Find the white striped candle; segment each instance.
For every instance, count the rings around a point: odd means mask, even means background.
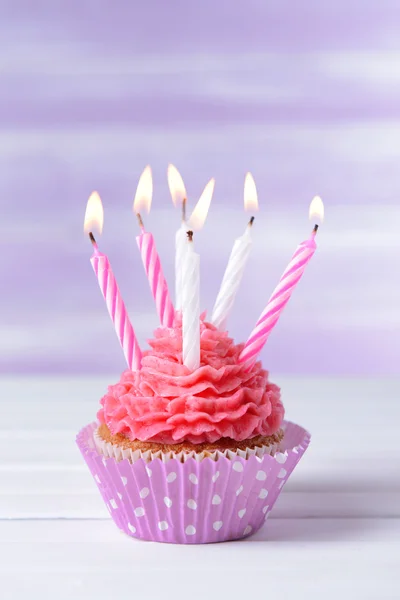
[[[200,255],[194,252],[193,243],[193,231],[188,231],[188,246],[182,272],[182,356],[183,364],[192,371],[196,370],[200,365],[200,263]]]
[[[239,289],[250,253],[252,245],[251,229],[255,218],[251,217],[248,225],[243,235],[235,240],[218,295],[212,313],[211,321],[215,326],[221,330],[225,330],[228,317],[233,307],[237,293]],[[244,209],[254,211],[258,210],[258,204],[257,191],[254,179],[249,171],[245,176],[244,193]]]

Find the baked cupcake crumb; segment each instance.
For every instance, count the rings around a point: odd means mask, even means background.
[[[98,429],[98,435],[105,441],[133,451],[139,450],[143,452],[150,451],[154,453],[160,451],[163,453],[173,452],[177,454],[183,451],[188,452],[206,453],[210,452],[230,450],[234,452],[240,450],[252,449],[256,447],[267,446],[279,444],[283,438],[284,433],[281,428],[275,433],[269,436],[256,436],[250,439],[243,440],[238,442],[230,438],[222,438],[214,443],[205,443],[195,444],[188,442],[183,442],[176,444],[164,444],[153,442],[145,442],[138,440],[130,440],[122,434],[113,435],[106,424],[101,424]]]

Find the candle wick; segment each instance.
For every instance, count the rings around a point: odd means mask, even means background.
[[[144,230],[144,224],[141,216],[140,213],[136,213],[136,214],[140,228],[143,232]]]
[[[313,229],[313,235],[317,235],[316,234],[319,228],[319,225],[317,224],[316,223]]]
[[[93,245],[93,246],[97,247],[97,243],[92,232],[89,232],[89,236],[90,240]]]
[[[251,227],[253,225],[255,218],[256,217],[252,216],[249,221],[248,225]]]
[[[183,198],[182,203],[182,222],[185,223],[186,223],[186,209],[187,199],[185,198]]]
[[[193,242],[193,232],[194,231],[191,230],[187,231],[187,235],[188,239],[189,242]]]

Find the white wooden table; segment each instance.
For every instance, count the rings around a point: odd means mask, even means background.
[[[108,384],[116,380],[115,376],[98,378],[1,378],[0,383],[2,406],[0,426],[0,600],[38,599],[110,599],[115,597],[159,599],[214,598],[317,598],[374,599],[400,599],[400,381],[369,380],[274,378],[281,384],[288,417],[308,428],[313,434],[311,446],[287,485],[264,528],[254,536],[240,542],[201,546],[171,546],[137,541],[122,534],[111,521],[75,444],[75,436],[79,428],[94,419],[100,397]]]

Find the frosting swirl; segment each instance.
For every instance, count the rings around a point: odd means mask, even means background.
[[[271,435],[279,429],[284,415],[279,388],[268,380],[268,373],[262,367],[260,362],[256,363],[249,372],[237,361],[244,344],[236,345],[226,332],[221,332],[208,322],[201,320],[201,363],[199,368],[192,372],[182,364],[182,329],[181,318],[178,314],[173,328],[158,328],[149,342],[151,349],[143,353],[142,368],[138,372],[125,371],[117,384],[109,386],[107,394],[102,398],[98,418],[101,423],[106,423],[113,435],[121,433],[131,440],[150,441],[168,444],[180,443],[186,441],[192,443],[212,443],[224,437],[239,441],[261,435]]]

